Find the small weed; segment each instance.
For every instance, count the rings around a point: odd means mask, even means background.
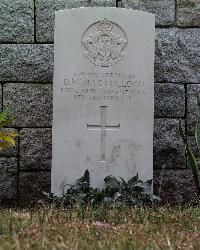
[[[47,201],[59,206],[74,207],[77,203],[79,208],[79,212],[83,217],[84,215],[82,211],[86,205],[91,205],[94,207],[104,205],[114,208],[114,207],[123,208],[129,205],[129,206],[140,205],[140,206],[157,204],[160,200],[158,197],[152,194],[152,180],[144,181],[140,180],[137,175],[132,178],[126,182],[123,178],[117,178],[113,176],[108,176],[104,179],[105,185],[105,189],[99,190],[101,189],[90,187],[90,179],[89,172],[90,171],[86,170],[83,176],[76,181],[74,185],[65,185],[69,188],[64,192],[61,197],[54,196],[53,194],[43,193],[47,196]],[[64,185],[63,190],[66,189]]]

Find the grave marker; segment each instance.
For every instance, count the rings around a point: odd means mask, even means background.
[[[109,175],[120,176],[127,180],[138,173],[141,179],[152,179],[153,173],[153,103],[154,69],[154,50],[155,22],[152,14],[132,10],[111,8],[80,8],[56,12],[55,44],[54,101],[53,140],[52,185],[52,192],[59,196],[64,191],[67,184],[72,184],[88,169],[90,173],[92,186],[103,187],[105,177]]]

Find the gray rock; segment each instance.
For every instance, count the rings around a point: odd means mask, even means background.
[[[53,77],[53,45],[31,44],[0,44],[0,81],[12,81],[41,82],[48,82],[52,81]]]
[[[198,0],[177,0],[177,21],[178,25],[183,27],[192,26],[196,26],[200,27],[200,1]]]
[[[0,200],[9,199],[17,199],[17,158],[0,158]]]
[[[1,12],[0,19],[0,42],[16,42],[20,43],[25,42],[33,42],[34,40],[34,2],[31,0],[1,0],[0,3],[0,8]]]
[[[154,169],[158,169],[167,168],[171,169],[184,168],[186,167],[186,163],[184,145],[178,131],[178,119],[156,119],[154,125]]]
[[[122,0],[122,7],[129,8],[131,8],[135,10],[139,10],[152,13],[156,15],[156,25],[169,25],[174,23],[175,21],[175,1],[173,0],[158,0],[154,1],[150,0]]]
[[[157,195],[160,193],[160,196],[163,202],[167,203],[176,204],[189,202],[193,200],[197,199],[195,186],[191,171],[189,170],[155,170],[154,173],[154,191]],[[159,191],[160,188],[160,192]]]
[[[178,84],[164,83],[162,84],[155,84],[155,116],[160,118],[162,117],[167,118],[173,117],[171,118],[179,117],[183,117],[185,114],[185,92],[184,85],[182,84]]]
[[[36,38],[38,42],[53,42],[54,30],[54,15],[55,11],[65,9],[75,8],[82,7],[95,7],[93,6],[100,7],[102,6],[107,7],[115,7],[116,5],[116,1],[114,0],[56,0],[58,1],[52,0],[36,0]]]
[[[32,169],[36,170],[50,169],[51,167],[51,160],[52,156],[51,147],[52,143],[51,134],[51,129],[34,128],[32,129],[22,129],[20,133],[20,169],[27,170]]]
[[[157,29],[156,47],[155,70],[155,74],[156,82],[196,83],[200,81],[200,38],[200,29]]]
[[[19,204],[22,205],[28,205],[30,206],[36,203],[37,201],[43,197],[43,192],[50,192],[50,181],[51,177],[50,172],[21,172],[19,175]]]
[[[16,145],[12,147],[6,149],[0,150],[0,157],[12,157],[16,156],[17,158],[18,154],[18,147],[19,139],[17,136],[15,139]],[[18,130],[16,129],[10,128],[6,128],[2,130],[8,131],[12,131],[16,133],[17,134],[18,134]]]
[[[189,135],[193,135],[195,134],[195,130],[197,119],[198,114],[197,97],[198,93],[200,96],[200,84],[190,84],[192,85],[187,85],[187,132]]]
[[[13,84],[15,83],[9,83],[4,85],[3,91],[4,95],[4,106],[12,108],[15,118],[10,126],[25,127],[44,127],[51,126],[52,120],[52,84],[39,84],[19,83]]]

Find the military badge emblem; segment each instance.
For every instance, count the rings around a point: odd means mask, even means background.
[[[125,54],[125,50],[128,44],[128,40],[126,35],[122,28],[118,25],[110,21],[109,22],[106,18],[93,24],[87,28],[83,35],[82,40],[82,45],[84,50],[84,54],[89,60],[89,61],[97,66],[106,67],[110,67],[116,64],[124,58]]]

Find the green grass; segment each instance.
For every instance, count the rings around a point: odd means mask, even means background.
[[[183,208],[179,207],[172,208],[168,207],[145,208],[135,208],[111,209],[100,207],[98,209],[84,208],[78,206],[71,210],[62,208],[46,207],[46,206],[28,209],[6,209],[0,208],[0,249],[79,249],[83,250],[98,249],[127,249],[188,249],[200,249],[200,208],[194,207]]]

